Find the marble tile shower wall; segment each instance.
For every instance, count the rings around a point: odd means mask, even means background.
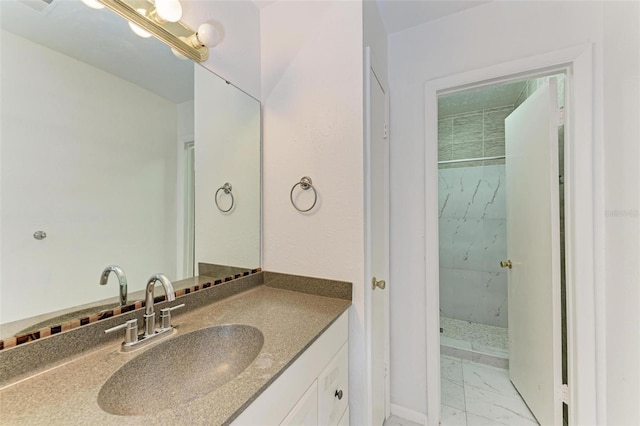
[[[446,317],[507,328],[507,275],[499,266],[499,261],[506,258],[506,217],[504,160],[493,160],[439,165],[439,219],[440,263],[440,304],[441,314]],[[475,158],[504,155],[504,120],[513,110],[513,105],[442,118],[439,122],[439,160]]]

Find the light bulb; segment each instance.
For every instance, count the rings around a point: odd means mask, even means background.
[[[216,46],[221,40],[221,36],[217,28],[212,25],[207,23],[203,23],[198,27],[197,38],[201,45],[205,46],[212,47]]]
[[[180,52],[174,48],[171,48],[171,52],[175,55],[174,56],[181,60],[188,60],[189,58],[185,56]]]
[[[131,29],[134,33],[140,37],[144,38],[148,38],[151,37],[151,34],[137,25],[131,22],[128,22],[129,25]],[[141,9],[136,9],[138,13],[139,13],[143,16],[146,16],[146,11],[147,10],[139,8]]]
[[[170,22],[178,22],[182,17],[182,7],[179,0],[155,0],[155,5],[157,14],[162,20]]]
[[[129,22],[129,27],[138,37],[147,38],[151,37],[151,33],[145,30],[144,30],[137,25],[132,22]],[[136,9],[136,10],[139,14],[143,16],[147,16],[147,11],[144,9]]]
[[[82,0],[83,3],[89,7],[95,9],[103,9],[105,6],[101,3],[96,0]]]
[[[151,34],[137,25],[130,22],[129,21],[129,25],[131,29],[134,33],[140,37],[144,38],[148,38],[151,37]]]

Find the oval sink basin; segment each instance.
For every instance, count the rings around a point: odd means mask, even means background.
[[[201,397],[230,381],[248,367],[258,355],[264,343],[264,338],[261,332],[252,326],[232,324],[211,327],[199,330],[171,339],[151,348],[125,364],[104,383],[98,395],[98,404],[106,412],[118,415],[142,415],[155,413]]]

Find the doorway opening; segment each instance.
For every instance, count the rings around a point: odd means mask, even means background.
[[[439,244],[439,287],[441,391],[441,423],[472,424],[483,421],[498,424],[537,424],[536,419],[509,378],[509,321],[508,284],[509,278],[507,240],[507,190],[505,120],[539,89],[547,91],[551,80],[554,84],[558,111],[563,111],[565,99],[565,73],[558,73],[465,90],[452,90],[438,97],[438,218]],[[564,124],[561,120],[557,125],[558,146],[555,160],[558,166],[555,219],[559,222],[558,254],[560,267],[558,271],[561,329],[557,331],[561,337],[562,383],[567,385],[567,341],[564,218]],[[563,421],[568,425],[568,409],[563,403]]]

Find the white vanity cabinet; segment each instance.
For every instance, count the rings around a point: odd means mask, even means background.
[[[342,314],[318,339],[231,423],[236,426],[261,425],[327,426],[332,425],[349,426],[348,407],[348,311]]]
[[[292,409],[287,416],[280,424],[282,426],[318,426],[318,391],[317,380],[314,381],[307,391]]]

